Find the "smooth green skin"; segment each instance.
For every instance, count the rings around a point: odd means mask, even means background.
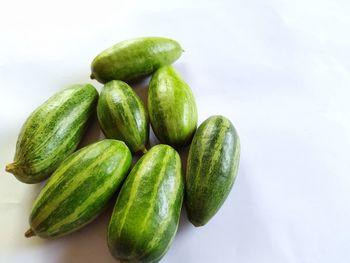
[[[160,37],[142,37],[144,38],[139,38],[123,41],[107,49],[98,55],[93,61],[91,65],[91,78],[103,83],[113,80],[119,80],[128,81],[137,79],[149,75],[162,66],[171,64],[177,60],[181,55],[183,51],[179,43],[171,39]]]
[[[40,106],[28,117],[21,130],[17,141],[15,157],[13,163],[6,166],[6,171],[13,173],[17,179],[25,183],[38,183],[49,177],[62,161],[75,150],[82,138],[87,128],[89,119],[96,111],[96,106],[98,98],[98,93],[92,85],[88,84],[76,84],[55,94]]]
[[[187,145],[190,141],[196,129],[197,123],[197,109],[194,97],[192,92],[188,85],[184,82],[179,74],[170,66],[166,66],[157,70],[150,82],[148,96],[148,108],[151,125],[156,136],[161,142],[175,147]]]
[[[128,146],[132,152],[146,151],[145,145],[147,144],[149,136],[149,132],[148,115],[140,98],[135,93],[129,85],[124,82],[115,80],[107,83],[102,89],[98,103],[97,112],[98,119],[102,130],[107,138],[112,138],[124,141]]]
[[[158,262],[164,255],[168,249],[176,233],[179,221],[183,198],[184,186],[184,180],[182,176],[180,157],[174,149],[166,145],[156,145],[147,152],[136,164],[127,178],[121,190],[115,205],[108,229],[108,243],[109,249],[112,255],[123,262]]]
[[[132,155],[128,148],[122,141],[106,139],[85,147],[79,150],[67,158],[52,175],[40,193],[35,202],[30,217],[30,222],[31,230],[38,236],[42,238],[53,238],[63,236],[75,231],[81,228],[93,220],[105,209],[108,202],[121,185],[129,170],[132,162]]]
[[[197,130],[195,134],[189,151],[186,176],[186,195],[185,200],[189,219],[194,226],[203,226],[215,215],[226,199],[231,190],[236,177],[239,163],[240,151],[240,143],[238,135],[232,123],[226,118],[222,116],[212,116],[202,123]]]

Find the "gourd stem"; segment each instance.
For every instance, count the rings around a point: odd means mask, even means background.
[[[13,163],[9,163],[11,164],[7,164],[5,168],[6,171],[12,173],[15,169],[15,164]]]
[[[142,146],[141,149],[142,153],[145,154],[147,153],[147,150],[145,146]]]
[[[32,229],[31,228],[25,232],[25,237],[28,238],[29,238],[36,235]]]

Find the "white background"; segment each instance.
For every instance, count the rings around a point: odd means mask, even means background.
[[[73,83],[92,82],[99,90],[101,85],[89,79],[91,60],[102,50],[121,40],[142,36],[165,36],[178,40],[186,51],[174,65],[193,90],[197,103],[200,123],[214,113],[225,115],[234,123],[240,135],[242,148],[240,168],[236,182],[230,195],[220,211],[204,228],[194,228],[183,213],[177,237],[162,262],[204,263],[209,262],[265,263],[296,262],[327,262],[350,263],[350,73],[350,4],[348,0],[286,0],[204,1],[22,1],[1,1],[0,16],[0,202],[0,262],[33,262],[37,263],[58,262],[70,263],[91,262],[115,262],[107,250],[105,233],[110,210],[84,229],[64,238],[48,242],[37,238],[25,239],[23,233],[28,227],[28,217],[32,203],[41,186],[22,184],[11,175],[4,172],[5,164],[12,161],[19,129],[30,112],[58,90]],[[96,123],[84,143],[90,142],[100,137]],[[136,91],[144,97],[147,91],[146,87],[137,87]]]

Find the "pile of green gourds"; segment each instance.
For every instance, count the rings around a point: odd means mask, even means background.
[[[90,77],[104,84],[100,95],[92,84],[76,84],[58,92],[40,106],[28,117],[19,134],[13,163],[7,165],[5,170],[15,175],[17,179],[25,183],[38,183],[49,178],[36,200],[29,218],[30,229],[25,233],[25,237],[36,236],[49,239],[63,236],[81,228],[96,218],[108,205],[113,196],[117,197],[108,228],[107,243],[112,256],[123,262],[157,262],[164,256],[176,234],[183,202],[186,207],[188,217],[194,226],[203,226],[215,215],[229,194],[237,174],[240,152],[240,144],[238,135],[230,120],[222,116],[211,116],[197,128],[197,107],[191,89],[171,65],[184,51],[176,41],[160,37],[145,37],[121,42],[102,52],[92,61]],[[96,113],[101,128],[106,138],[75,151],[88,128],[90,120]],[[147,108],[128,83],[152,75],[148,90]],[[186,168],[176,150],[190,144]],[[149,147],[149,123],[161,144]],[[132,168],[132,154],[142,155]]]

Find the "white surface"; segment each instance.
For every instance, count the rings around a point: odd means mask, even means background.
[[[4,170],[5,164],[12,161],[17,136],[22,123],[33,109],[62,87],[78,82],[89,82],[89,65],[95,55],[115,43],[128,38],[148,35],[167,36],[178,40],[186,51],[175,66],[192,88],[197,102],[200,122],[213,114],[221,114],[230,118],[240,133],[242,148],[242,155],[238,177],[231,194],[218,214],[203,228],[195,229],[183,215],[177,237],[162,262],[204,263],[209,262],[269,263],[292,262],[329,262],[350,263],[350,164],[349,160],[350,152],[349,90],[350,86],[350,5],[348,0],[235,1],[24,1],[2,1],[0,12],[0,164],[0,262],[62,262],[66,263],[95,262],[115,262],[108,252],[105,240],[105,231],[110,210],[86,228],[65,238],[53,241],[44,241],[37,238],[25,239],[23,234],[27,227],[27,222],[32,202],[41,186],[22,184]],[[97,125],[89,139],[98,137]],[[137,88],[139,93],[145,94],[146,88]],[[90,81],[100,88],[100,84]]]

